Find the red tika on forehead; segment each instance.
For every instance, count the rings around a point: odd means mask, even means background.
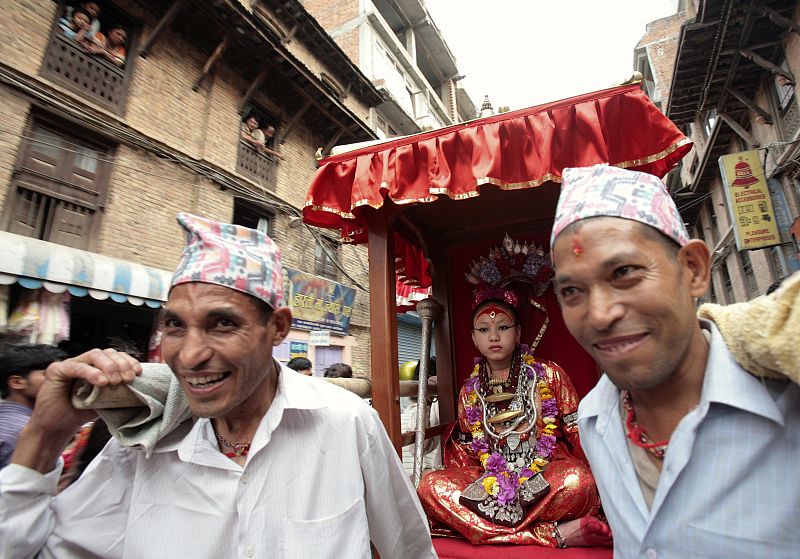
[[[572,240],[572,251],[576,258],[579,258],[585,251],[579,238],[574,237]]]
[[[496,305],[491,304],[486,307],[476,316],[476,320],[484,315],[489,314],[493,322],[498,314],[502,314],[506,316],[511,319],[512,318],[508,311]]]

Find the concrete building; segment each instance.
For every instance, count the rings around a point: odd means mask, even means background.
[[[684,159],[681,166],[667,176],[667,184],[693,237],[704,239],[712,253],[712,284],[706,300],[725,304],[744,301],[765,293],[772,283],[797,270],[800,229],[800,113],[795,76],[800,70],[800,9],[796,2],[776,0],[754,4],[727,0],[679,0],[677,14],[651,23],[635,52],[635,66],[645,75],[643,86],[664,111],[694,142],[695,147]],[[753,250],[738,250],[735,241],[733,211],[726,194],[719,162],[720,156],[757,149],[768,182],[775,223],[779,232],[779,242],[772,246]]]
[[[343,247],[323,233],[303,227],[298,216],[316,166],[315,151],[335,144],[376,139],[369,123],[372,108],[384,102],[383,96],[297,1],[260,0],[158,1],[102,0],[98,20],[111,46],[114,26],[123,25],[127,35],[114,57],[101,54],[71,29],[68,5],[48,0],[8,4],[0,28],[6,38],[0,46],[0,322],[4,326],[10,313],[15,327],[24,330],[26,318],[48,331],[25,335],[49,342],[65,337],[52,329],[71,327],[68,345],[74,351],[121,340],[145,354],[157,313],[182,247],[182,235],[175,221],[176,212],[185,211],[266,230],[282,248],[290,303],[301,318],[277,356],[282,359],[307,350],[319,369],[335,361],[351,362],[358,374],[369,372],[369,321],[366,260],[361,248]],[[243,139],[239,130],[250,115],[275,128],[275,136],[266,144],[279,158]],[[309,346],[309,330],[332,330],[329,346]],[[44,316],[45,309],[61,313],[53,320]]]
[[[302,0],[305,6],[381,93],[384,102],[370,110],[369,123],[380,138],[415,133],[473,119],[477,116],[475,105],[463,87],[463,76],[459,71],[454,57],[426,8],[423,0]]]

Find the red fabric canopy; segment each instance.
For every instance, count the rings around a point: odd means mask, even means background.
[[[424,299],[430,295],[432,280],[428,267],[428,263],[421,249],[396,231],[394,237],[395,266],[396,280],[396,304],[398,313],[403,313],[416,308],[416,303]]]
[[[387,197],[396,204],[432,202],[440,195],[461,199],[480,195],[478,186],[492,184],[504,189],[533,188],[547,181],[560,182],[563,168],[604,163],[645,171],[662,177],[691,149],[691,142],[655,106],[635,84],[596,92],[556,102],[476,120],[433,131],[397,139],[324,159],[311,184],[303,212],[305,222],[315,226],[340,229],[344,240],[359,243],[367,239],[366,221],[362,213],[365,208],[380,208]]]

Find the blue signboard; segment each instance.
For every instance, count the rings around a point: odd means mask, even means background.
[[[292,325],[296,328],[310,330],[329,330],[336,333],[348,335],[355,296],[355,289],[343,285],[302,271],[284,268],[286,279],[286,301],[292,312],[293,318]]]
[[[298,357],[308,358],[308,346],[307,342],[301,341],[290,341],[290,359]]]

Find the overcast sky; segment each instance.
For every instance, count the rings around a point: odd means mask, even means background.
[[[633,49],[644,33],[647,22],[674,14],[676,9],[672,0],[425,0],[428,9],[457,60],[459,71],[467,76],[464,81],[466,89],[478,108],[488,93],[496,111],[499,106],[508,105],[513,110],[604,88],[627,79],[633,70]]]

